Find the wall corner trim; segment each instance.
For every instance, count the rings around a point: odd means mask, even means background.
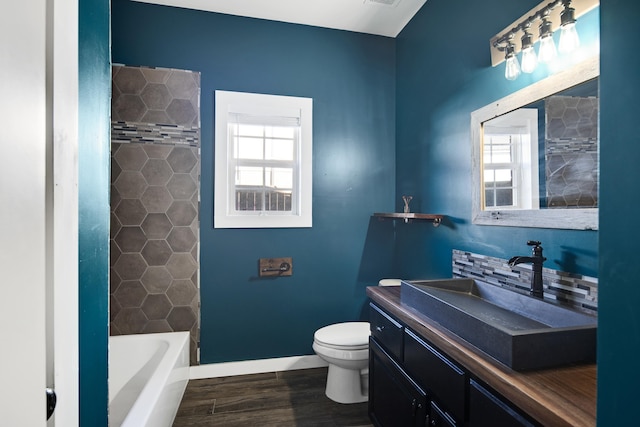
[[[304,356],[296,356],[266,359],[253,360],[199,365],[190,367],[190,380],[231,376],[283,371],[324,367],[329,365],[317,355],[306,355]]]

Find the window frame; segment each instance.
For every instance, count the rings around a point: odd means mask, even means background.
[[[482,184],[482,210],[488,211],[534,209],[540,208],[538,177],[539,170],[538,165],[538,118],[536,109],[522,108],[518,110],[510,112],[507,125],[495,118],[491,125],[483,124],[482,154],[481,164]],[[512,178],[512,205],[488,206],[486,202],[484,174],[487,165],[491,169],[511,169]],[[511,155],[511,163],[484,163],[484,147],[493,136],[506,136],[510,137]]]
[[[215,90],[215,127],[214,220],[214,228],[303,228],[312,226],[312,168],[313,102],[310,98]],[[231,138],[230,123],[232,114],[249,115],[256,119],[258,124],[269,124],[273,117],[287,117],[299,119],[298,144],[294,151],[294,164],[292,192],[292,211],[257,210],[253,211],[235,211],[235,167],[237,162],[233,157],[233,142]],[[274,161],[266,160],[251,162],[262,167],[273,167]]]

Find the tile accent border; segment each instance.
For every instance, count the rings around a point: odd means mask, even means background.
[[[452,253],[452,269],[453,277],[462,278],[476,278],[495,285],[508,288],[520,292],[529,292],[532,274],[531,265],[521,264],[513,267],[509,266],[506,259],[497,258],[454,249]],[[543,267],[543,282],[545,299],[555,301],[566,306],[593,314],[597,313],[597,294],[598,282],[597,278],[564,272]]]
[[[187,145],[193,147],[199,147],[199,134],[200,130],[198,126],[190,126],[168,125],[148,123],[142,123],[118,121],[111,121],[111,139],[112,143],[151,143],[158,144]]]

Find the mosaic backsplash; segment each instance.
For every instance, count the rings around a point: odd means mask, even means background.
[[[593,208],[598,206],[598,97],[552,96],[545,101],[545,110],[546,118],[545,151],[547,202],[547,208],[564,208],[568,207]]]
[[[510,288],[519,291],[529,292],[532,275],[531,265],[521,264],[513,267],[508,265],[507,260],[453,249],[452,266],[453,277],[466,278],[475,278],[498,286]],[[543,267],[543,282],[545,299],[553,300],[576,309],[592,313],[597,312],[597,292],[598,282],[596,278],[564,272]]]
[[[199,73],[179,70],[114,66],[113,79],[111,162],[111,226],[110,327],[111,335],[181,331],[191,331],[191,364],[198,364],[200,303],[199,288],[199,190],[200,183]]]

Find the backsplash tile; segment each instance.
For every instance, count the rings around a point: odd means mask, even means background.
[[[454,249],[452,255],[452,269],[453,277],[466,278],[476,278],[495,285],[509,288],[521,292],[529,292],[532,274],[531,265],[521,264],[513,267],[508,265],[508,260]],[[597,290],[598,282],[597,278],[564,272],[543,267],[543,282],[545,299],[555,300],[559,303],[573,308],[592,313],[597,312]]]

